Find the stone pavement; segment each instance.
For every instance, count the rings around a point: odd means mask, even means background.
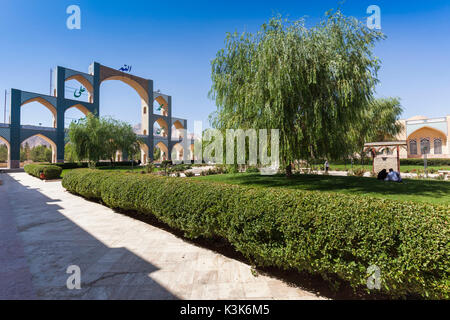
[[[250,266],[207,249],[196,246],[183,240],[168,232],[116,212],[106,207],[66,192],[59,182],[45,182],[23,173],[0,174],[3,184],[0,189],[0,299],[321,299],[315,294],[290,286],[279,280],[263,275],[256,277],[252,275]],[[70,265],[78,265],[81,270],[81,289],[69,290],[65,284],[70,275],[65,272]]]

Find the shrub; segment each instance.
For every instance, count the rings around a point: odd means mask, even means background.
[[[450,159],[430,158],[432,159],[427,159],[427,165],[430,166],[450,166]],[[406,165],[423,166],[425,160],[421,159],[401,159],[400,162],[401,165]]]
[[[190,171],[186,171],[185,174],[186,177],[191,177],[195,176],[194,172]]]
[[[150,175],[140,175],[94,170],[73,170],[64,176],[62,184],[68,191],[102,202],[112,208],[134,211],[144,215],[152,215],[173,228],[182,230],[187,237],[221,237],[227,240],[257,266],[270,266],[319,274],[326,279],[333,275],[357,288],[365,288],[367,277],[366,271],[369,266],[376,265],[381,269],[381,286],[383,292],[396,296],[411,294],[429,298],[450,298],[450,251],[448,247],[450,236],[449,206],[370,198],[366,196],[337,194],[317,191],[294,190],[279,188],[255,188],[188,179],[180,179]]]
[[[61,167],[55,165],[35,164],[29,164],[24,167],[25,172],[29,174],[38,178],[41,178],[41,173],[43,173],[45,179],[49,180],[54,179],[59,179],[62,171]]]
[[[257,167],[253,166],[250,166],[246,168],[246,173],[259,173],[259,169]]]

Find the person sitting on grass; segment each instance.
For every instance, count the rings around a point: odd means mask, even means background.
[[[399,173],[395,171],[391,168],[390,170],[389,168],[389,174],[388,172],[386,179],[385,177],[385,181],[402,182],[402,180]]]
[[[387,171],[388,170],[384,169],[378,173],[377,179],[380,180],[385,180],[388,174],[387,175]]]

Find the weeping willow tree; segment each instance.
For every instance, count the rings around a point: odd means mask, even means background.
[[[72,150],[72,154],[77,161],[88,160],[91,166],[95,166],[95,163],[104,159],[110,159],[113,165],[115,155],[118,149],[131,155],[138,153],[142,142],[133,131],[132,127],[127,123],[109,118],[99,118],[89,113],[87,117],[71,123],[69,129],[69,137]]]
[[[354,147],[354,141],[345,138],[354,124],[362,120],[373,96],[374,87],[378,83],[377,74],[380,64],[372,51],[376,42],[385,38],[382,33],[369,29],[355,18],[344,16],[339,10],[327,12],[325,18],[314,27],[306,28],[304,20],[290,21],[281,17],[275,17],[261,27],[257,33],[227,34],[224,48],[219,51],[212,63],[212,83],[210,97],[216,101],[217,111],[210,116],[212,126],[219,129],[280,129],[280,159],[285,166],[288,175],[291,171],[291,164],[294,160],[324,157],[337,158],[350,153]]]
[[[361,164],[363,163],[365,154],[364,149],[364,144],[368,142],[391,141],[395,140],[396,135],[400,133],[403,129],[402,124],[398,121],[400,116],[403,111],[399,98],[378,98],[370,101],[367,109],[363,114],[361,120],[353,124],[353,125],[347,136],[348,141],[354,141],[355,150],[353,151],[360,153]]]

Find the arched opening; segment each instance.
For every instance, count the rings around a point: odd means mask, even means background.
[[[409,146],[408,155],[414,157],[419,157],[424,155],[425,153],[430,156],[443,154],[445,150],[442,150],[442,146],[446,146],[447,142],[447,137],[445,133],[437,129],[431,127],[425,126],[411,133],[407,138],[408,146]]]
[[[434,154],[442,154],[442,140],[439,138],[435,138],[434,141]]]
[[[158,118],[153,125],[153,135],[156,136],[164,137],[168,137],[168,127],[167,123],[164,119],[160,118]]]
[[[168,102],[161,96],[157,96],[159,97],[156,97],[153,103],[154,112],[155,114],[167,117],[168,115]]]
[[[5,167],[9,168],[10,154],[10,145],[8,141],[4,138],[0,136],[0,167],[5,168]]]
[[[176,140],[184,138],[183,137],[183,131],[182,131],[184,128],[182,124],[179,120],[178,120],[174,122],[172,126],[172,136],[171,138]]]
[[[160,162],[166,160],[168,160],[168,149],[166,145],[162,142],[160,142],[155,145],[153,152],[154,161],[156,162]]]
[[[108,116],[118,120],[125,121],[131,125],[136,133],[145,135],[149,133],[148,122],[148,94],[138,83],[131,79],[125,77],[113,76],[102,81],[100,93],[100,116]],[[112,80],[120,80],[118,81],[110,81]]]
[[[183,160],[184,152],[183,146],[179,143],[178,143],[174,145],[172,149],[171,158],[174,161],[181,161]]]
[[[22,141],[20,151],[20,161],[22,166],[28,163],[45,162],[56,163],[56,154],[57,148],[55,143],[49,138],[41,134],[36,134]]]
[[[92,103],[93,101],[93,88],[89,81],[80,75],[75,75],[66,79],[65,84],[65,92],[64,94],[66,99],[77,100]]]
[[[140,156],[141,163],[142,165],[146,165],[148,162],[148,156],[149,150],[148,146],[144,143],[140,143],[141,157]]]
[[[417,141],[415,140],[410,140],[409,143],[409,153],[412,155],[417,155]]]
[[[56,120],[57,116],[56,109],[51,103],[44,99],[40,97],[36,97],[28,100],[22,103],[21,108],[21,125],[29,125],[47,127],[56,128]],[[44,108],[47,111],[42,112]]]
[[[421,149],[421,154],[429,154],[430,152],[430,139],[428,138],[422,138],[420,141],[420,147],[421,145],[420,151]]]
[[[84,106],[80,104],[76,104],[66,109],[64,116],[65,129],[66,128],[68,128],[72,122],[75,122],[81,119],[86,117],[89,113],[89,110]]]

